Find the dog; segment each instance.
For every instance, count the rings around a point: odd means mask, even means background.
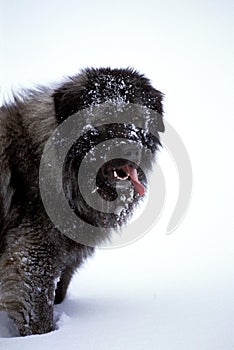
[[[48,214],[41,196],[39,171],[45,146],[57,128],[66,124],[71,116],[75,116],[84,126],[88,124],[84,112],[89,111],[89,123],[92,123],[93,110],[98,107],[110,105],[118,109],[120,105],[129,106],[138,106],[157,113],[161,130],[163,129],[163,94],[152,86],[147,78],[133,69],[87,68],[76,75],[68,78],[53,87],[40,87],[15,94],[11,101],[3,105],[0,110],[0,310],[6,311],[15,324],[21,336],[47,333],[55,329],[53,314],[54,305],[64,301],[69,283],[74,273],[95,250],[96,240],[93,244],[77,241],[57,227]],[[145,115],[138,116],[144,127],[134,126],[134,118],[128,123],[118,123],[110,113],[108,123],[88,128],[73,143],[66,155],[63,166],[63,190],[71,211],[86,224],[96,227],[102,233],[98,241],[106,239],[113,228],[123,225],[130,216],[139,200],[144,197],[147,189],[147,179],[145,173],[134,158],[129,159],[121,154],[113,159],[108,159],[99,167],[94,184],[96,195],[109,205],[115,201],[118,196],[118,186],[123,187],[122,206],[118,212],[104,214],[101,210],[92,210],[83,197],[77,182],[78,170],[87,153],[102,142],[105,151],[105,141],[112,140],[112,148],[118,147],[120,140],[129,140],[140,146],[141,158],[144,158],[144,149],[148,149],[154,156],[161,144],[159,138],[147,130]],[[86,165],[91,167],[91,160],[87,160]],[[147,164],[146,168],[151,169],[152,164]],[[91,195],[94,191],[90,191],[87,196]],[[89,181],[88,175],[85,181]]]

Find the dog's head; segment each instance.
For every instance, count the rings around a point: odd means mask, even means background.
[[[162,118],[163,112],[162,100],[163,96],[161,92],[152,87],[149,80],[142,75],[131,69],[119,69],[101,68],[99,69],[86,69],[80,74],[71,78],[57,89],[53,94],[56,117],[59,124],[78,112],[77,117],[84,131],[68,152],[64,166],[64,191],[71,207],[83,220],[95,226],[109,227],[115,227],[126,219],[135,204],[145,192],[147,187],[146,170],[151,169],[151,163],[160,144],[157,132],[151,132],[151,126],[156,125],[157,131],[164,131]],[[103,201],[110,203],[115,201],[119,195],[118,210],[107,214],[101,210],[94,210],[90,204],[93,196],[98,194]],[[77,180],[82,162],[86,165],[87,174],[84,182],[87,182],[89,203],[84,198],[78,184]],[[88,172],[95,168],[95,185]],[[97,166],[97,158],[103,158],[102,162]],[[88,116],[84,113],[80,115],[79,111],[88,111]],[[98,121],[97,114],[103,122]],[[148,153],[152,155],[149,160]],[[90,152],[92,156],[87,157]],[[100,148],[104,151],[101,154]]]

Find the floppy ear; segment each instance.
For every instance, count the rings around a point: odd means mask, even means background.
[[[163,104],[164,95],[161,91],[154,89],[153,88],[152,99],[153,102],[151,107],[151,105],[148,107],[151,108],[157,112],[157,131],[162,132],[166,131],[165,130],[165,128],[163,120],[163,113],[164,115]]]
[[[162,115],[161,114],[157,114],[157,131],[161,132],[165,132],[165,128]]]
[[[56,117],[59,124],[73,114],[84,108],[84,98],[83,100],[84,92],[84,88],[80,83],[71,81],[64,84],[60,87],[54,91],[53,95],[55,112]]]

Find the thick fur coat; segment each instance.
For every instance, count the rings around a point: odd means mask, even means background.
[[[25,91],[15,96],[13,101],[2,106],[0,110],[0,310],[5,310],[14,322],[21,335],[40,334],[54,330],[53,309],[54,303],[60,303],[64,299],[71,277],[87,257],[92,255],[94,248],[77,243],[56,229],[47,214],[41,199],[39,187],[39,170],[42,153],[46,142],[56,127],[71,115],[88,107],[110,101],[116,101],[120,99],[126,103],[132,103],[147,107],[162,115],[163,111],[162,102],[162,93],[152,87],[148,79],[132,69],[113,69],[105,68],[95,69],[91,68],[83,71],[79,74],[66,80],[54,88],[39,88],[32,91]],[[88,145],[81,139],[74,147],[77,152],[69,152],[65,169],[68,184],[64,186],[68,203],[79,216],[86,215],[86,220],[98,226],[101,219],[90,212],[85,212],[85,208],[80,199],[79,192],[71,190],[69,179],[74,177],[77,165],[84,149],[100,142],[103,138],[100,133],[93,134],[88,132]],[[124,177],[129,166],[119,159],[114,167],[118,173],[113,179],[113,164],[108,164],[101,170],[97,178],[97,188],[103,198],[110,201],[114,199],[116,195],[114,182]],[[134,140],[147,146],[152,152],[156,152],[160,143],[158,139],[139,131]],[[114,133],[120,137],[127,137],[131,134],[128,129],[115,127],[110,119],[110,126],[104,132],[104,140]],[[134,194],[128,204],[128,211],[131,212],[134,203],[139,200],[139,186],[135,183]],[[125,221],[120,213],[119,217],[115,216],[111,220],[118,220],[118,225]],[[139,170],[139,180],[146,186],[144,177]]]

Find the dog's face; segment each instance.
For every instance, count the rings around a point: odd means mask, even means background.
[[[63,188],[70,206],[80,218],[94,226],[109,227],[115,227],[124,222],[131,212],[135,205],[145,193],[147,189],[147,180],[145,170],[150,170],[157,150],[160,145],[159,138],[150,132],[148,125],[149,121],[144,113],[138,113],[137,119],[139,123],[134,124],[134,117],[124,123],[118,122],[111,114],[108,123],[96,126],[90,119],[91,127],[74,143],[67,155],[63,170],[64,177]],[[56,116],[59,124],[74,114],[82,110],[107,103],[112,104],[118,110],[118,106],[132,104],[145,107],[158,113],[159,118],[157,122],[159,131],[163,131],[163,125],[161,117],[163,112],[161,92],[153,88],[145,77],[130,69],[91,69],[85,71],[80,75],[72,79],[56,90],[54,97]],[[87,195],[89,204],[85,199],[77,181],[82,162],[87,164],[86,169],[92,173],[92,169],[95,169],[95,183],[89,176],[88,171],[85,180],[89,189]],[[103,201],[110,205],[119,198],[117,211],[106,213],[102,210],[93,209],[91,204],[97,193]],[[102,164],[97,167],[97,158],[103,158]],[[92,157],[87,157],[88,152],[92,152]],[[102,145],[103,151],[101,154],[99,145]],[[89,121],[83,120],[84,125]],[[146,156],[150,151],[151,157]],[[141,168],[144,163],[144,169]]]

